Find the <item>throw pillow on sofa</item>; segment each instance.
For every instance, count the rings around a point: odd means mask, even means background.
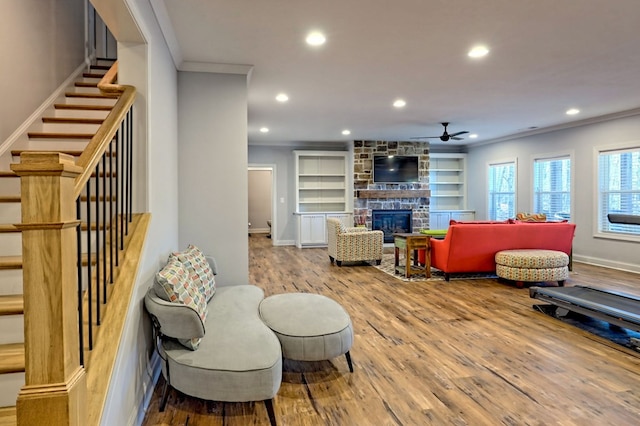
[[[188,271],[180,261],[175,258],[170,257],[166,265],[156,274],[155,281],[155,293],[162,299],[174,303],[181,303],[191,308],[197,313],[204,324],[207,316],[207,302],[204,296],[190,278]],[[200,343],[201,338],[195,338],[185,335],[183,339],[178,339],[180,343],[189,349],[196,350]]]
[[[203,252],[197,247],[193,245],[189,245],[185,251],[179,252],[175,252],[170,255],[170,259],[174,258],[181,262],[189,273],[190,278],[208,302],[215,293],[216,285],[213,271]]]

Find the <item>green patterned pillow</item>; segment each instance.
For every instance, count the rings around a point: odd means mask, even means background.
[[[182,263],[188,272],[191,279],[196,286],[208,302],[215,293],[216,285],[213,271],[203,252],[197,247],[193,245],[189,245],[186,251],[173,253],[169,257],[176,259]]]
[[[207,316],[207,302],[205,298],[190,278],[188,272],[181,262],[170,257],[166,265],[156,275],[156,294],[163,299],[170,302],[183,304],[191,308],[197,313],[204,324]],[[195,350],[198,348],[201,338],[189,338],[186,336],[178,341],[189,349]]]

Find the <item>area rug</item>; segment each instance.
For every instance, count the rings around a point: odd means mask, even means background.
[[[406,278],[403,274],[395,274],[395,255],[392,253],[384,253],[382,261],[380,265],[376,265],[373,262],[372,265],[381,271],[398,279],[407,282],[444,281],[444,273],[437,269],[431,267],[431,278],[426,277],[425,273],[420,273],[412,274],[410,278]],[[478,273],[462,273],[458,274],[450,274],[450,279],[453,280],[474,279],[497,278],[495,274]],[[404,264],[404,259],[401,259],[401,264]]]
[[[535,309],[543,313],[559,320],[605,339],[609,340],[619,345],[638,351],[637,345],[633,343],[632,339],[640,339],[640,333],[610,324],[607,322],[578,313],[569,311],[566,315],[557,315],[556,310],[554,305],[546,304],[533,305]]]

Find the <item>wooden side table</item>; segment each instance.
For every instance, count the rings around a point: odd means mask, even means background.
[[[424,273],[428,279],[431,277],[430,256],[430,236],[418,233],[394,233],[395,267],[395,273],[404,273],[406,278],[410,278],[411,274],[418,273]],[[420,266],[418,260],[418,250],[425,250],[425,262],[424,266]],[[405,266],[400,265],[400,261],[399,257],[400,250],[404,250]]]

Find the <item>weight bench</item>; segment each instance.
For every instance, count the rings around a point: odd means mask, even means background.
[[[601,290],[584,286],[564,287],[539,287],[535,286],[530,288],[530,297],[544,301],[556,306],[610,323],[620,327],[640,332],[640,297],[619,292]]]

